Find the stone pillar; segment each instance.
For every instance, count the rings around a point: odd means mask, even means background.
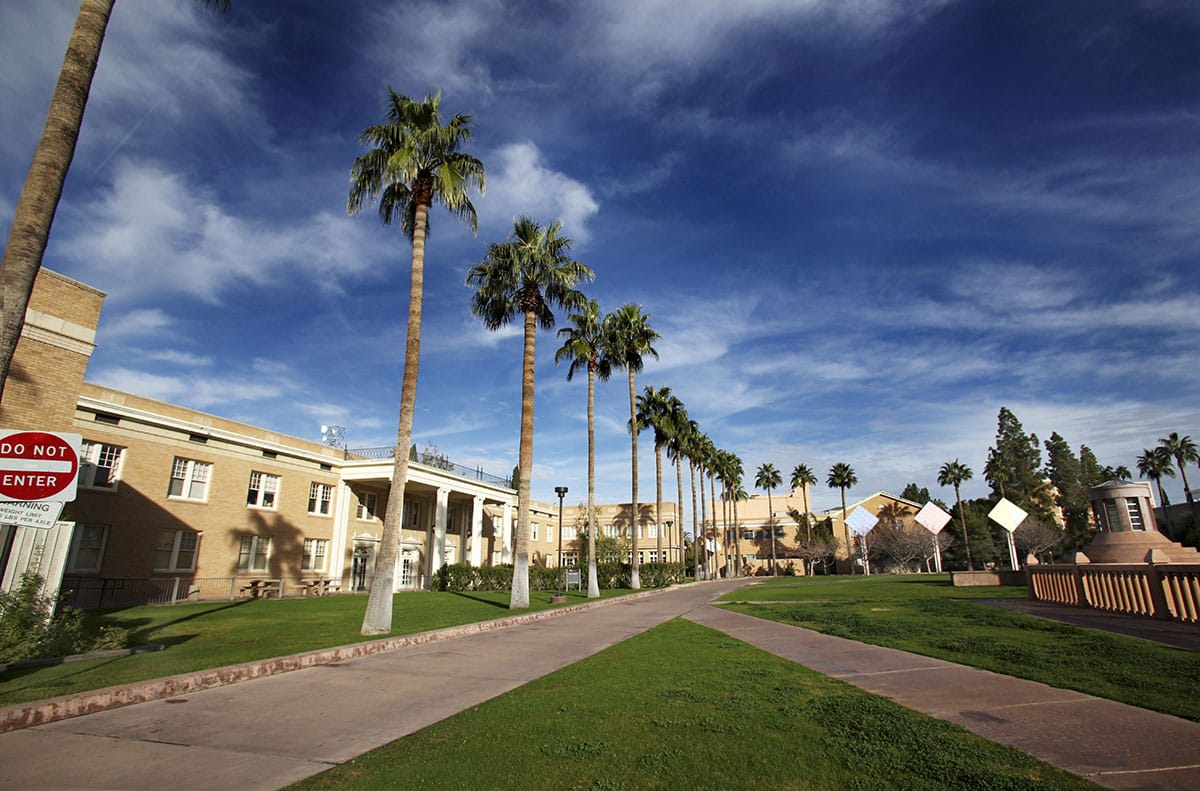
[[[469,564],[478,567],[482,566],[482,549],[483,541],[482,536],[483,498],[478,496],[473,499],[471,523],[471,546]]]
[[[502,508],[501,539],[502,550],[501,551],[501,563],[506,564],[513,563],[513,508],[511,504],[505,503]]]
[[[451,490],[445,488],[437,489],[434,531],[432,545],[429,555],[429,584],[432,585],[434,576],[444,563],[448,514],[448,498]]]

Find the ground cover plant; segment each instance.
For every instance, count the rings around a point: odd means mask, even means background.
[[[729,609],[863,642],[900,649],[1143,707],[1200,722],[1200,654],[1135,638],[1064,624],[983,604],[971,599],[1026,598],[1025,587],[954,588],[946,575],[889,575],[869,577],[827,577],[768,581],[733,592],[724,599],[759,603],[725,604]]]
[[[84,630],[95,636],[114,629],[127,630],[132,644],[161,643],[165,650],[118,657],[92,659],[43,667],[11,669],[0,674],[0,706],[182,673],[376,639],[359,634],[365,600],[362,596],[346,595],[304,599],[247,600],[166,606],[143,606],[85,613]],[[394,636],[510,616],[506,592],[443,593],[418,591],[394,594]],[[553,591],[538,591],[531,598],[530,610],[548,609]],[[585,595],[574,589],[567,596],[566,606],[586,601]],[[601,591],[603,597],[629,594],[628,590]]]
[[[679,618],[294,786],[300,789],[391,788],[649,789],[658,788],[982,789],[1095,788],[1091,784],[1009,748],[988,742],[952,724],[929,718],[696,624]]]

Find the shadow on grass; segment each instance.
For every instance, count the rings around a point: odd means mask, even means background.
[[[469,592],[459,591],[450,591],[453,595],[475,601],[495,607],[502,610],[510,609],[507,603],[492,600],[477,595],[473,595]]]
[[[107,614],[97,619],[100,625],[125,628],[130,630],[130,642],[135,645],[144,643],[154,634],[168,627],[196,619],[201,618],[250,603],[254,599],[243,599],[201,611],[188,614],[175,619],[161,622],[154,622],[145,618],[140,618],[123,620],[119,617],[114,618]],[[156,640],[169,646],[183,641],[176,637]],[[192,636],[184,636],[184,640],[191,639]]]

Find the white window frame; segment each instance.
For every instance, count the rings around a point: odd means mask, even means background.
[[[79,478],[79,487],[103,491],[117,491],[125,453],[125,447],[84,439],[81,444]],[[104,483],[96,482],[102,470],[107,470]],[[108,466],[102,466],[101,461],[109,461]]]
[[[357,521],[375,521],[377,518],[378,504],[378,494],[373,492],[361,492],[356,494],[358,501],[356,515]]]
[[[618,525],[614,524],[610,524],[605,526],[604,527],[604,536],[611,538],[618,538],[620,535],[620,529]]]
[[[160,572],[183,572],[195,570],[198,555],[201,533],[196,531],[167,529],[160,531],[158,542],[155,547],[156,559],[158,551],[163,551],[167,549],[163,544],[167,543],[163,539],[170,535],[170,553],[168,566],[162,567],[156,566],[153,571]],[[180,566],[179,561],[180,555],[186,552],[191,552],[191,563],[187,566]],[[185,536],[193,536],[191,547],[185,546]]]
[[[237,568],[237,572],[250,572],[255,573],[268,571],[269,567],[273,540],[268,536],[251,535],[253,536],[242,536],[240,541]],[[256,563],[261,557],[261,566]],[[242,563],[245,557],[245,564]]]
[[[184,500],[196,502],[207,502],[209,486],[211,482],[213,463],[179,457],[174,457],[168,491],[168,499]],[[176,481],[181,481],[179,494],[172,491]],[[196,486],[202,486],[200,496],[195,496]]]
[[[646,525],[646,538],[656,539],[658,536],[658,525],[655,523]]]
[[[332,515],[333,491],[333,485],[314,481],[310,483],[309,502],[309,515],[328,516]]]
[[[306,538],[303,542],[301,565],[301,572],[326,572],[328,557],[329,541],[325,539]]]
[[[539,541],[539,535],[538,524],[535,522],[531,522],[530,533],[530,541]]]
[[[73,531],[67,566],[67,571],[71,573],[93,573],[101,571],[110,526],[105,524],[98,524],[78,523]],[[81,566],[79,562],[79,554],[86,538],[95,536],[98,531],[99,539],[98,546],[90,546],[85,548],[89,550],[95,549],[96,554],[94,565],[86,566]]]
[[[562,527],[563,535],[563,540],[566,541],[577,540],[578,534],[576,526],[572,524],[573,525],[565,525]]]
[[[278,510],[278,505],[281,476],[258,471],[251,471],[249,480],[247,496],[247,507],[268,510]]]

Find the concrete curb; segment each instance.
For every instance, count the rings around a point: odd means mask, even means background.
[[[594,600],[555,609],[527,613],[437,630],[398,636],[198,671],[8,706],[0,708],[0,734],[92,713],[175,696],[320,665],[327,665],[415,646],[511,627],[618,603],[637,600],[669,590],[676,586],[651,589],[612,598]]]

